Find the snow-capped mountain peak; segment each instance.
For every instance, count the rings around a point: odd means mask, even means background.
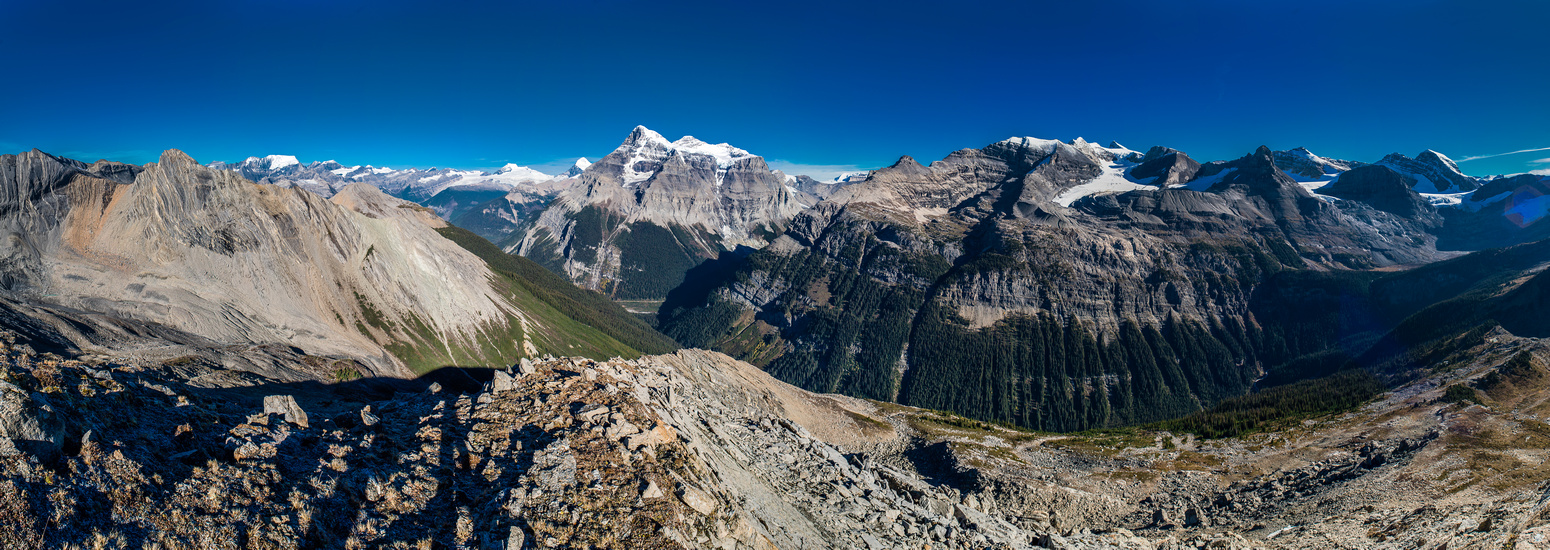
[[[552,179],[554,176],[540,172],[532,168],[521,166],[513,163],[509,163],[497,170],[496,175],[505,176],[503,179],[518,181],[523,180],[528,180],[532,181]]]
[[[244,161],[244,164],[254,164],[267,163],[267,168],[272,171],[280,169],[287,166],[299,165],[300,163],[297,157],[289,155],[269,155],[261,158],[257,157],[250,157]]]
[[[870,172],[866,171],[857,171],[855,172],[845,172],[838,175],[832,179],[823,183],[831,184],[852,183],[850,182],[865,180]]]
[[[1364,163],[1335,159],[1319,156],[1305,147],[1298,147],[1293,149],[1272,152],[1272,158],[1277,167],[1295,180],[1303,183],[1323,185],[1345,171],[1364,165]]]
[[[1455,161],[1443,154],[1434,150],[1428,149],[1417,155],[1416,159],[1425,162],[1430,162],[1437,164],[1461,175],[1463,175],[1461,170]]]
[[[586,157],[579,157],[567,171],[566,174],[569,177],[577,177],[587,169],[592,164]]]
[[[637,125],[627,139],[624,146],[633,145],[644,145],[649,144],[658,145],[665,148],[672,144],[660,134],[642,125]]]
[[[1471,191],[1479,187],[1483,182],[1483,178],[1473,178],[1462,173],[1455,162],[1443,154],[1429,149],[1420,153],[1413,159],[1398,153],[1389,154],[1376,163],[1390,168],[1416,180],[1415,190],[1424,194],[1444,194]]]
[[[726,143],[710,144],[691,136],[685,136],[671,143],[659,134],[643,126],[637,126],[614,153],[623,156],[622,184],[627,188],[648,180],[659,170],[663,162],[674,155],[699,155],[713,157],[718,167],[716,184],[720,185],[729,166],[736,160],[755,156],[746,151]]]
[[[726,143],[714,144],[707,143],[691,136],[685,136],[671,144],[672,150],[684,154],[698,154],[711,156],[716,159],[719,168],[726,168],[736,159],[752,156],[749,152],[732,146]]]

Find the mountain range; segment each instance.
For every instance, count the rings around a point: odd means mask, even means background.
[[[907,156],[884,168],[825,181],[778,171],[742,148],[637,128],[610,154],[553,176],[511,164],[493,172],[352,167],[275,155],[204,166],[176,149],[143,166],[66,159],[35,150],[0,158],[0,518],[0,546],[65,546],[97,536],[178,546],[229,546],[261,536],[286,546],[344,546],[417,540],[450,546],[883,547],[941,544],[1009,547],[1310,546],[1361,546],[1396,540],[1499,547],[1550,533],[1542,523],[1546,400],[1547,178],[1531,174],[1475,178],[1437,151],[1358,162],[1261,147],[1236,159],[1202,162],[1177,149],[1015,137],[923,164]],[[1395,482],[1414,489],[1415,499],[1391,494]],[[235,530],[220,540],[195,524]]]
[[[511,166],[496,174],[411,170],[370,180],[371,167],[343,169],[316,162],[304,172],[349,176],[436,209],[451,220],[587,289],[657,312],[645,317],[683,345],[726,351],[800,387],[940,409],[1043,429],[1069,430],[1176,418],[1247,390],[1256,376],[1302,355],[1322,351],[1350,334],[1286,335],[1290,327],[1261,296],[1280,273],[1390,269],[1427,264],[1467,251],[1536,240],[1543,233],[1542,176],[1471,177],[1442,153],[1392,154],[1371,163],[1321,157],[1304,148],[1276,152],[1263,147],[1237,160],[1204,162],[1162,145],[1138,153],[1117,143],[1012,138],[924,165],[907,156],[887,168],[825,182],[771,170],[762,158],[734,146],[685,137],[675,141],[637,126],[619,147],[595,163],[578,162],[565,177],[534,176]],[[284,156],[244,161],[257,181],[296,186],[304,167]],[[462,212],[448,209],[458,195],[501,186],[505,193]],[[1193,345],[1215,351],[1190,359],[1176,350]],[[1044,357],[976,363],[968,358],[1018,357],[1030,353]],[[1084,348],[1084,359],[1063,356],[1072,346]],[[957,347],[921,346],[940,340],[960,342]]]

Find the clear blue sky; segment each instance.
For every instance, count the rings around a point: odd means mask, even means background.
[[[1550,146],[1550,1],[1089,1],[812,3],[559,1],[529,2],[346,0],[214,0],[161,2],[0,0],[6,80],[0,83],[0,147],[9,152],[35,147],[79,158],[147,162],[164,148],[181,148],[204,162],[275,153],[354,164],[491,167],[508,162],[543,166],[607,153],[640,123],[673,138],[689,133],[711,142],[729,142],[770,159],[808,165],[878,167],[906,153],[924,161],[1014,135],[1173,146],[1204,160],[1239,157],[1261,144],[1365,161],[1396,151],[1411,155],[1432,147],[1457,159]],[[1469,161],[1461,166],[1472,175],[1550,168],[1550,150]]]

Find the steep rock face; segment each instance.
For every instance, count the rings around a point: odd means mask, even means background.
[[[571,187],[556,199],[509,249],[571,277],[577,284],[624,298],[660,298],[681,281],[686,271],[702,261],[741,247],[761,248],[805,207],[787,186],[784,175],[770,170],[762,158],[726,144],[709,144],[688,136],[673,142],[644,127],[637,127],[616,150],[589,166]]]
[[[1389,154],[1375,164],[1385,166],[1416,180],[1415,188],[1417,192],[1442,194],[1472,191],[1478,188],[1481,183],[1480,179],[1464,175],[1459,169],[1456,163],[1447,157],[1435,151],[1427,150],[1413,158],[1397,153]]]
[[[283,343],[313,355],[358,358],[373,374],[406,375],[413,368],[472,362],[505,363],[535,351],[547,323],[523,310],[481,259],[436,232],[446,224],[428,210],[386,195],[370,185],[353,184],[327,200],[312,192],[251,183],[236,172],[206,168],[177,150],[165,152],[159,161],[133,170],[68,161],[37,152],[0,158],[1,193],[11,198],[0,221],[10,232],[0,270],[10,300],[36,301],[97,316],[103,320],[57,324],[80,338],[79,345],[94,345],[95,335],[119,332],[108,318],[155,325],[218,343],[251,345]],[[136,173],[132,184],[121,180]]]
[[[1155,146],[1147,151],[1141,164],[1132,169],[1131,175],[1139,179],[1151,179],[1150,183],[1165,188],[1182,185],[1193,179],[1202,165],[1184,153],[1170,148]]]
[[[111,190],[134,179],[141,168],[103,161],[90,165],[78,161],[53,156],[35,149],[22,154],[0,156],[0,231],[5,232],[5,239],[0,242],[0,289],[15,292],[40,291],[48,286],[41,278],[44,251],[50,243],[60,238],[59,229],[62,220],[74,202],[95,200],[105,206]]]
[[[1317,261],[1345,267],[1423,263],[1435,258],[1434,237],[1427,231],[1437,220],[1424,213],[1414,219],[1359,204],[1333,205],[1320,199],[1275,166],[1270,151],[1262,146],[1258,151],[1235,161],[1204,164],[1196,178],[1183,187],[1141,191],[1096,198],[1075,206],[1121,228],[1132,228],[1158,235],[1175,235],[1180,238],[1196,239],[1219,235],[1241,235],[1271,231],[1300,246],[1297,254],[1311,256]]]
[[[838,176],[830,180],[818,180],[805,175],[799,175],[788,178],[789,185],[818,199],[826,199],[844,187],[865,181],[869,177],[869,172],[861,172],[859,173],[850,173]]]
[[[487,325],[507,325],[516,311],[488,286],[490,275],[480,259],[451,245],[432,230],[443,222],[421,211],[399,207],[402,203],[365,184],[348,187],[329,201],[311,193],[254,185],[232,173],[205,169],[180,152],[170,151],[131,184],[116,192],[112,206],[99,213],[80,208],[81,222],[66,221],[73,231],[67,247],[83,256],[105,258],[112,269],[105,272],[99,265],[64,263],[55,266],[56,292],[86,309],[149,320],[196,332],[220,341],[280,341],[329,354],[374,356],[379,345],[408,336],[386,328],[390,319],[418,318],[434,333],[452,339],[473,338]],[[135,283],[111,285],[105,278],[120,279],[131,274]],[[356,332],[352,319],[373,327]]]
[[[520,229],[538,216],[554,197],[550,194],[522,189],[518,189],[468,208],[449,208],[443,216],[453,216],[447,219],[453,224],[469,230],[503,247],[509,246],[512,240],[521,237]],[[455,193],[443,192],[438,198]]]
[[[1341,174],[1337,180],[1319,190],[1321,194],[1367,203],[1377,209],[1410,219],[1435,219],[1436,210],[1413,189],[1413,182],[1386,166],[1371,165],[1350,170]]]
[[[1235,161],[1202,165],[1191,179],[1188,157],[1160,148],[1147,155],[1088,144],[1018,138],[977,150],[962,150],[926,167],[907,157],[799,215],[776,243],[710,281],[711,290],[678,292],[660,310],[666,332],[688,345],[715,347],[762,365],[777,377],[809,389],[899,402],[1058,431],[1136,422],[1179,414],[1244,390],[1257,373],[1307,348],[1267,342],[1252,305],[1255,289],[1274,273],[1308,267],[1360,267],[1429,261],[1435,254],[1429,234],[1411,232],[1419,222],[1357,203],[1341,206],[1316,197],[1277,167],[1267,147]],[[1145,166],[1144,177],[1182,182],[1153,186],[1135,172]]]

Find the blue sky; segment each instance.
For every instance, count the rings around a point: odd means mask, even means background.
[[[87,160],[151,161],[162,148],[181,148],[204,162],[272,153],[355,164],[481,168],[511,163],[552,167],[610,152],[637,123],[674,138],[688,133],[816,172],[883,166],[906,154],[927,161],[1014,135],[1177,147],[1202,160],[1236,158],[1263,143],[1277,149],[1304,146],[1326,156],[1372,161],[1389,152],[1441,151],[1457,159],[1550,147],[1550,2],[1409,0],[1010,2],[634,2],[591,0],[532,2],[345,0],[205,0],[197,2],[127,2],[0,0],[7,82],[0,84],[0,150],[40,149]],[[1550,149],[1469,160],[1460,166],[1476,175],[1550,169]]]

